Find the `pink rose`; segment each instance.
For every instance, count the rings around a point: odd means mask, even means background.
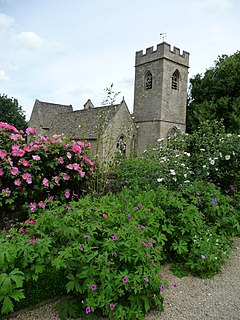
[[[13,175],[17,175],[19,171],[17,167],[12,167],[11,170],[11,174]]]

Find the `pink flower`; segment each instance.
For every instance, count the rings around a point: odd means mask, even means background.
[[[3,176],[4,174],[3,168],[0,167],[0,176]]]
[[[18,131],[14,126],[10,125],[9,124],[4,122],[0,122],[0,128],[3,128],[9,130],[9,131],[18,132]]]
[[[17,175],[19,171],[17,167],[12,167],[11,170],[11,174],[13,175]]]
[[[38,240],[34,237],[32,237],[28,240],[30,240],[30,244],[33,244]]]
[[[26,129],[26,131],[27,135],[31,134],[35,134],[38,133],[38,130],[37,130],[33,128],[30,127]]]
[[[59,180],[58,176],[54,176],[56,177],[53,177],[54,182],[57,184],[59,184]]]
[[[79,145],[75,144],[74,144],[72,148],[72,151],[75,153],[81,153],[81,147]]]
[[[44,178],[42,183],[45,187],[49,187],[49,180],[46,178]]]
[[[124,277],[123,279],[122,277],[122,282],[125,283],[126,283],[130,280],[126,277]]]
[[[80,177],[84,177],[85,176],[85,172],[81,171],[78,173],[82,176]]]
[[[13,145],[12,148],[12,154],[13,156],[17,156],[22,157],[25,153],[25,151],[21,149],[20,148],[18,145]]]
[[[72,157],[71,153],[69,152],[67,152],[67,155],[68,159],[71,159]]]
[[[144,281],[149,282],[149,279],[146,277],[145,276]]]
[[[25,140],[21,134],[11,134],[10,139],[14,141],[20,140],[25,141]]]
[[[63,176],[63,178],[65,181],[70,180],[70,175],[69,175],[66,173],[64,173]]]
[[[113,236],[112,237],[113,240],[118,240],[118,236],[115,235]]]
[[[2,189],[2,192],[3,196],[9,197],[11,194],[11,192],[9,188],[5,188],[7,189]]]
[[[14,179],[14,184],[17,186],[21,186],[21,182],[22,183],[20,179],[16,179],[15,181]]]
[[[29,161],[28,160],[24,160],[20,162],[22,163],[21,164],[26,167],[29,166]]]
[[[31,212],[35,212],[36,208],[36,203],[34,202],[33,204],[32,201],[29,205],[29,207],[31,211]]]
[[[27,180],[25,181],[29,184],[33,183],[32,182],[32,178],[31,174],[30,174],[26,172],[26,174],[25,172],[22,176],[23,180]]]
[[[56,160],[61,164],[65,163],[64,162],[64,159],[61,157],[60,157]]]
[[[41,160],[40,156],[38,155],[32,155],[33,160],[37,160],[35,161]]]
[[[24,222],[34,225],[36,221],[37,220],[33,220],[29,219]]]
[[[45,208],[45,203],[42,201],[41,200],[38,204],[39,207],[44,208]]]
[[[65,191],[65,197],[68,198],[70,197],[70,191],[71,190],[67,189]]]
[[[11,158],[8,158],[7,160],[11,167],[12,165],[13,167],[13,162]]]
[[[7,151],[3,150],[0,150],[0,157],[4,158],[7,154]]]
[[[85,162],[87,162],[92,166],[96,163],[90,159],[90,158],[85,155],[83,155],[82,158]]]

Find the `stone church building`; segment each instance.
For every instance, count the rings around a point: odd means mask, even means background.
[[[32,112],[28,126],[36,128],[41,133],[48,135],[59,134],[63,133],[72,139],[79,140],[83,139],[91,144],[100,161],[104,162],[110,159],[118,151],[128,156],[134,147],[137,154],[141,155],[145,150],[154,146],[159,138],[165,138],[173,134],[178,128],[185,133],[186,125],[186,116],[187,94],[189,59],[189,53],[183,51],[182,55],[179,49],[175,47],[171,51],[171,46],[165,42],[158,44],[156,50],[151,47],[146,49],[146,52],[140,51],[136,52],[135,61],[135,72],[134,101],[133,114],[131,115],[127,106],[124,100],[119,104],[98,107],[94,107],[90,99],[85,103],[84,109],[73,111],[72,105],[63,105],[36,100]]]

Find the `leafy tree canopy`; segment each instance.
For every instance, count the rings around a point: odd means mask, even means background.
[[[199,74],[190,79],[190,88],[188,100],[187,121],[187,131],[190,133],[197,129],[200,123],[206,120],[222,120],[227,132],[233,132],[240,133],[240,55],[240,51],[238,51],[234,54],[229,56],[227,55],[218,56],[218,58],[215,62],[215,66],[206,70],[205,75]]]
[[[8,98],[6,94],[1,95],[0,93],[0,120],[1,122],[5,122],[9,124],[14,125],[17,129],[21,129],[25,130],[27,128],[27,124],[25,116],[21,106],[18,104],[18,100],[14,98]]]

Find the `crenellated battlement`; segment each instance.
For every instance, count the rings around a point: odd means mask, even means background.
[[[143,53],[143,50],[136,52],[135,61],[135,66],[143,64],[164,58],[170,60],[188,67],[189,65],[189,53],[185,51],[183,51],[181,55],[180,50],[180,49],[174,46],[172,51],[171,49],[171,45],[165,42],[163,42],[157,45],[157,49],[155,51],[153,46],[146,49],[146,53]]]

